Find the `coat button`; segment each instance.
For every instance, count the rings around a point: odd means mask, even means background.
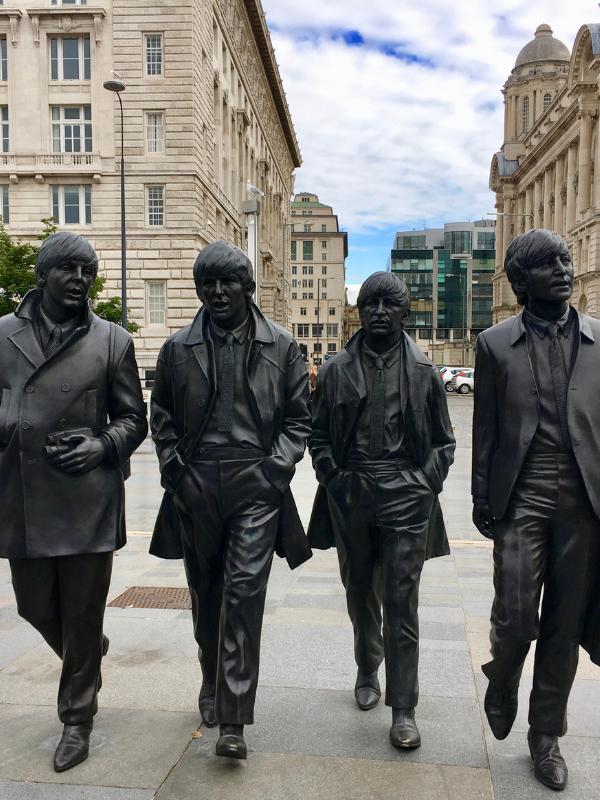
[[[29,394],[34,392],[34,386],[32,385],[27,385],[25,389],[25,392]]]
[[[24,430],[29,430],[31,426],[29,422],[27,421],[23,421],[21,425],[21,428]]]
[[[71,388],[71,386],[70,384],[65,382],[61,386],[61,391],[65,392],[69,392]]]

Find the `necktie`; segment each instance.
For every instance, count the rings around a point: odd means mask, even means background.
[[[381,356],[377,356],[375,363],[377,371],[373,388],[372,401],[370,441],[370,455],[375,458],[381,457],[383,451],[384,437],[385,388],[384,367],[384,363]]]
[[[49,358],[61,345],[63,340],[62,329],[57,324],[52,330],[46,346],[45,353],[46,358]]]
[[[565,444],[570,448],[571,444],[568,428],[567,415],[567,379],[563,355],[558,338],[559,328],[555,322],[548,326],[548,333],[551,339],[550,346],[550,366],[556,405],[562,437]]]
[[[221,397],[218,416],[218,432],[231,432],[232,428],[232,413],[234,392],[235,370],[234,338],[232,333],[228,332],[225,337],[225,345],[223,357],[223,366],[221,382]]]

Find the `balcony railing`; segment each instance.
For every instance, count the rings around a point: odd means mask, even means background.
[[[0,172],[4,173],[9,172],[16,175],[71,173],[102,173],[102,159],[98,153],[83,152],[85,153],[57,153],[23,154],[0,153]]]

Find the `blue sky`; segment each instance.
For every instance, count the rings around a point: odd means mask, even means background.
[[[509,75],[519,51],[532,37],[538,24],[550,23],[555,36],[571,48],[580,25],[600,20],[597,1],[572,0],[568,3],[514,0],[465,0],[451,5],[445,0],[421,0],[417,3],[392,0],[262,0],[303,156],[303,165],[296,173],[295,190],[314,192],[338,214],[341,226],[350,233],[346,283],[356,286],[371,272],[385,267],[395,231],[424,225],[435,227],[449,221],[475,220],[494,210],[494,198],[487,185],[492,155],[502,144],[503,124],[502,86]]]

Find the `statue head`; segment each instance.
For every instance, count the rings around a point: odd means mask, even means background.
[[[573,268],[570,254],[566,243],[558,233],[546,229],[533,229],[517,236],[508,247],[504,264],[507,277],[519,303],[528,307],[533,303],[544,303],[561,307],[571,297],[573,286]]]
[[[252,265],[246,254],[239,248],[222,241],[218,241],[204,248],[198,256],[193,267],[193,272],[197,295],[207,309],[209,315],[217,325],[227,330],[235,329],[246,319],[255,288]]]
[[[81,313],[87,302],[90,290],[98,271],[98,260],[94,248],[83,236],[68,231],[60,231],[48,237],[43,243],[37,255],[35,267],[37,287],[44,306],[54,319],[65,318]]]
[[[360,289],[357,301],[360,319],[364,330],[368,345],[373,346],[377,342],[385,348],[393,346],[399,339],[403,328],[410,314],[410,293],[404,281],[396,273],[380,271],[373,274],[364,281]]]

